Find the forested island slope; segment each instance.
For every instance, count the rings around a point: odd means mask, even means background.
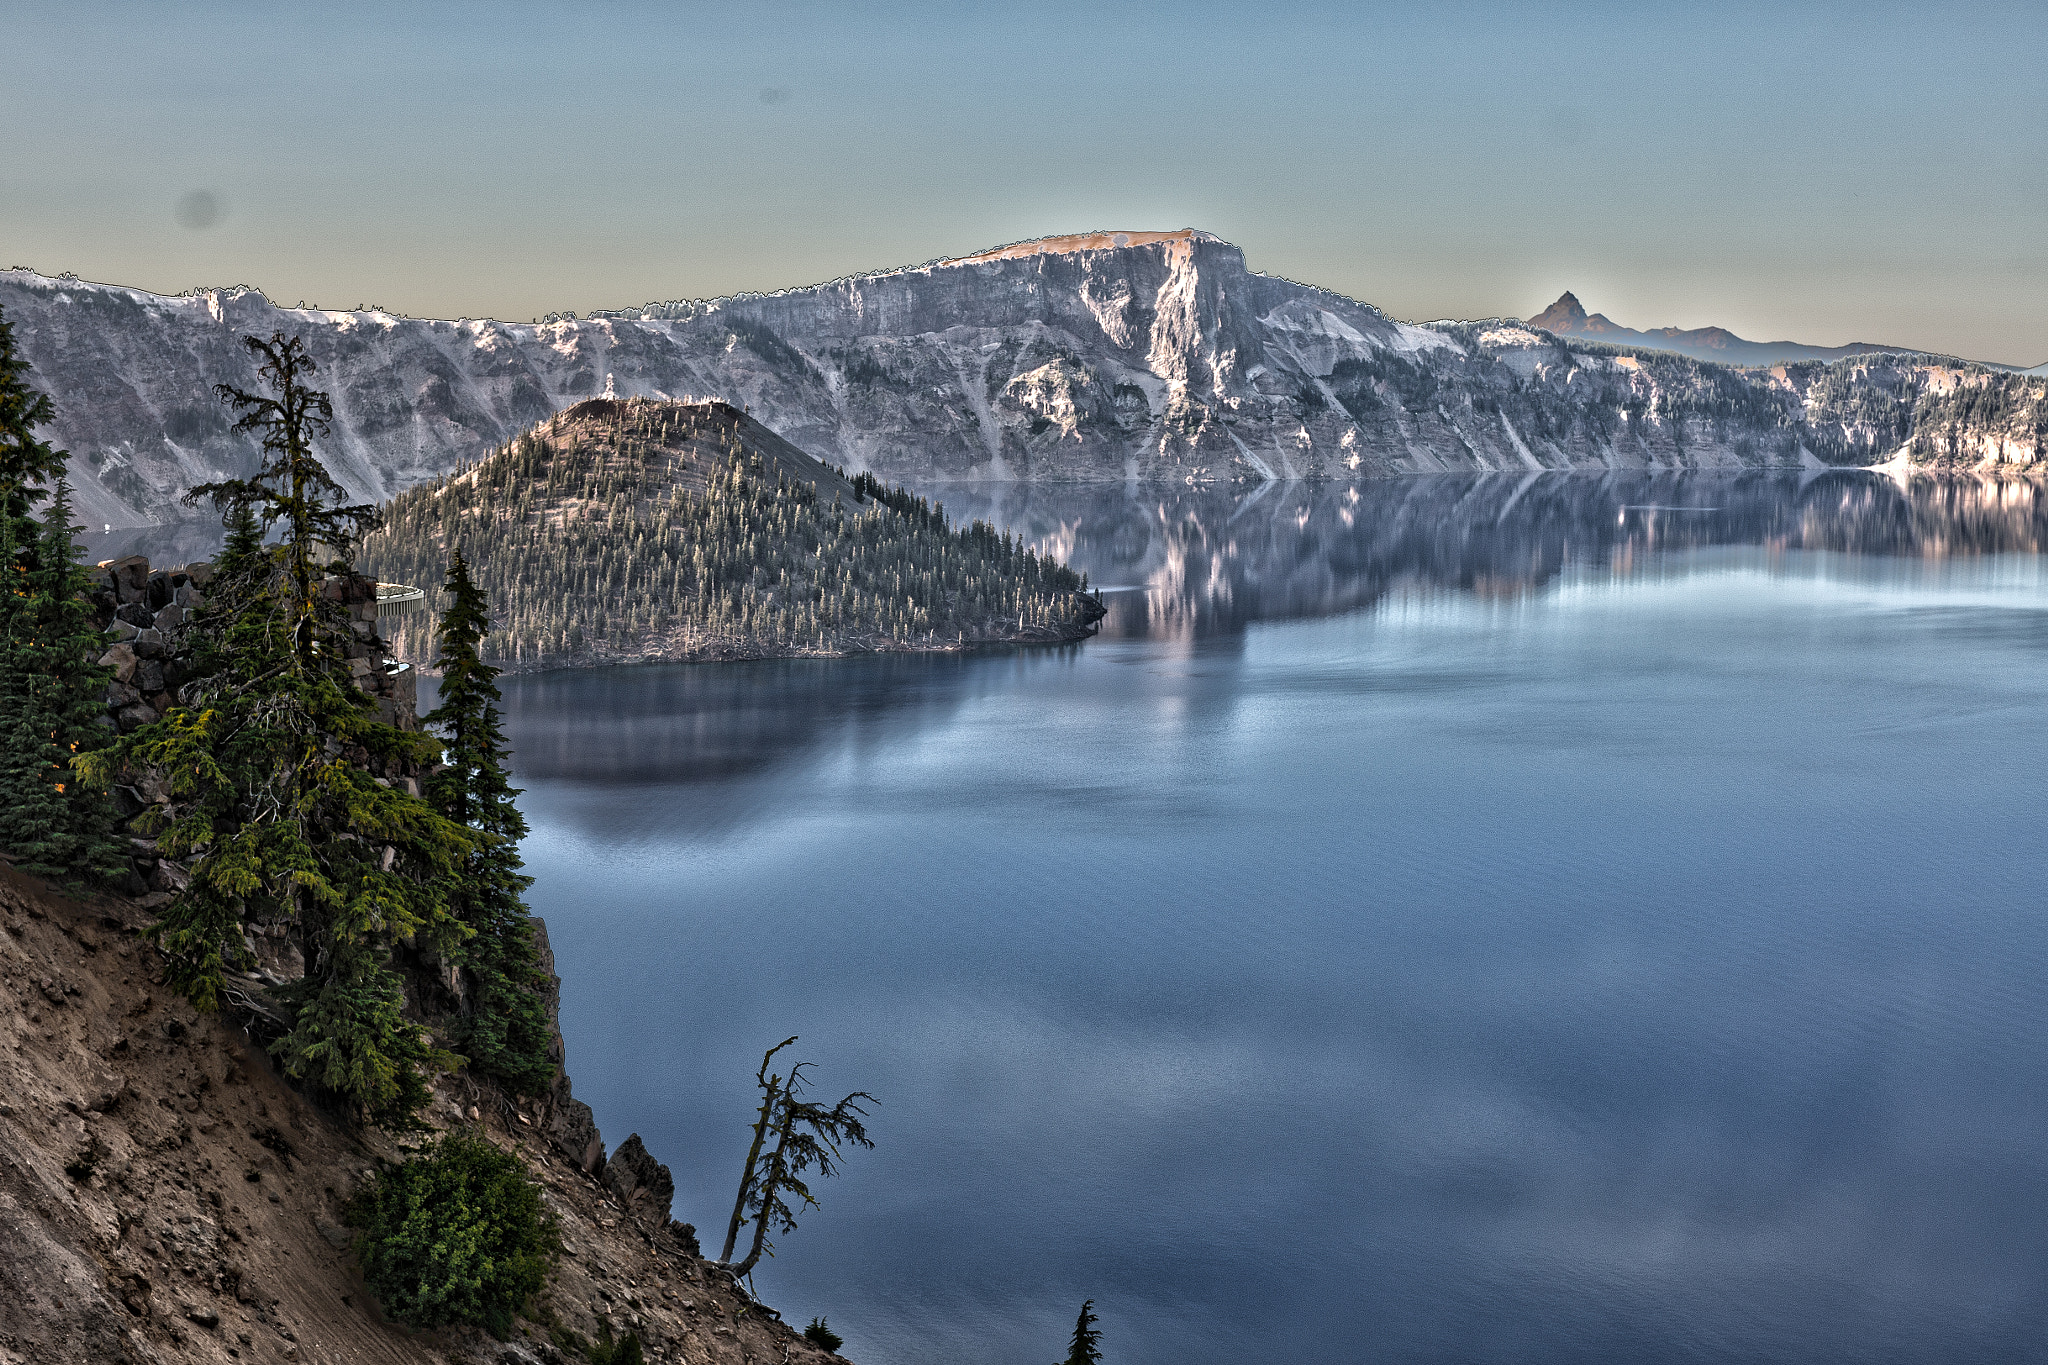
[[[491,599],[495,629],[485,642],[486,657],[508,671],[600,664],[955,649],[990,643],[1047,643],[1084,638],[1103,611],[1080,577],[983,523],[954,530],[940,508],[862,475],[852,482],[727,404],[596,399],[574,405],[470,467],[402,494],[385,506],[383,526],[362,543],[360,565],[384,581],[432,585],[451,552],[460,548]],[[430,613],[389,623],[396,657],[418,662],[433,658]]]

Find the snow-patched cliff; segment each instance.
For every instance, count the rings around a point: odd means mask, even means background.
[[[324,453],[354,495],[378,500],[481,454],[554,411],[595,395],[725,398],[817,457],[893,480],[1230,481],[1441,470],[1727,467],[1799,462],[1804,379],[1772,381],[1686,360],[1605,354],[1514,322],[1413,326],[1334,293],[1249,271],[1238,248],[1205,233],[1185,231],[1062,236],[781,293],[673,303],[530,325],[280,308],[246,287],[172,297],[19,271],[0,272],[0,306],[60,413],[54,437],[71,451],[83,519],[128,526],[171,518],[182,487],[249,467],[254,455],[209,391],[218,382],[256,383],[240,337],[282,330],[303,335],[335,400],[337,425]]]

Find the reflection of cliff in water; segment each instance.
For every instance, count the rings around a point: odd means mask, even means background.
[[[1321,615],[1357,609],[1409,586],[1499,594],[1538,589],[1567,567],[1641,564],[1656,553],[1721,545],[1930,557],[2040,551],[2048,542],[2048,487],[2026,478],[1894,478],[1859,470],[1818,473],[1425,476],[1354,484],[1269,484],[1246,493],[1140,486],[1111,490],[995,485],[947,489],[948,512],[1002,523],[1082,571],[1108,592],[1103,636],[1189,636],[1235,631],[1256,620]]]

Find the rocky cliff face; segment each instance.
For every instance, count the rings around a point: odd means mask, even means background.
[[[1248,271],[1239,249],[1204,233],[1186,231],[1062,237],[780,293],[667,304],[530,325],[277,308],[253,289],[215,290],[174,298],[20,271],[0,272],[0,304],[60,414],[54,437],[71,450],[82,518],[93,524],[142,525],[173,517],[178,489],[250,466],[254,454],[210,396],[211,383],[256,384],[240,336],[283,330],[304,336],[336,401],[336,429],[324,453],[351,494],[376,501],[475,458],[560,408],[600,395],[725,398],[818,458],[913,485],[965,480],[1168,481],[1204,484],[1447,470],[1746,467],[1798,462],[1811,422],[1832,423],[1803,399],[1810,380],[1778,381],[1669,356],[1632,355],[1558,338],[1518,322],[1413,326],[1330,292]]]

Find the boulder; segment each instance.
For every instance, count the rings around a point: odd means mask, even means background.
[[[549,1094],[549,1115],[545,1129],[557,1149],[573,1163],[594,1176],[602,1171],[606,1161],[603,1141],[590,1106],[572,1096],[569,1079],[564,1075],[558,1077]]]
[[[548,1056],[558,1069],[548,1094],[544,1130],[559,1151],[580,1168],[594,1175],[601,1172],[605,1164],[604,1144],[589,1106],[573,1097],[570,1080],[563,1067],[565,1053],[559,1026],[559,981],[544,921],[539,917],[528,917],[535,953],[545,981],[544,996],[549,1017],[551,1034]]]
[[[116,683],[131,684],[135,681],[139,664],[137,652],[130,643],[122,642],[113,645],[97,660],[100,666],[113,668]]]
[[[109,572],[117,597],[124,604],[141,602],[146,594],[149,575],[149,562],[146,556],[133,555],[102,562],[99,567]]]
[[[250,925],[245,934],[245,943],[255,960],[257,975],[273,985],[284,985],[302,979],[306,973],[303,953],[291,937],[287,926],[280,924]]]

